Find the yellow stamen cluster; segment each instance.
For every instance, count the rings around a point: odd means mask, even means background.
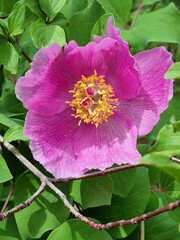
[[[87,79],[86,77],[82,75],[82,79],[79,81],[74,85],[74,89],[68,92],[73,94],[73,100],[71,101],[66,101],[71,107],[74,112],[75,110],[75,113],[71,115],[76,118],[80,118],[79,125],[78,123],[79,127],[82,121],[82,120],[86,123],[91,123],[96,125],[96,127],[104,121],[108,122],[107,118],[113,114],[114,114],[114,110],[116,110],[118,105],[119,105],[118,100],[115,96],[112,86],[108,85],[106,85],[105,81],[104,76],[99,76],[98,78],[96,71],[94,71],[94,75],[90,76]]]

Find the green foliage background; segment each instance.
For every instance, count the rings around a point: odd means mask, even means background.
[[[180,199],[180,165],[169,160],[172,155],[180,156],[180,84],[179,80],[180,76],[180,0],[145,0],[138,17],[131,30],[129,29],[141,0],[19,0],[0,0],[0,132],[4,137],[5,141],[11,142],[30,161],[40,169],[43,169],[33,158],[28,146],[29,140],[23,137],[23,128],[26,111],[19,100],[15,98],[14,86],[18,78],[23,75],[31,66],[24,56],[23,51],[32,59],[38,49],[50,45],[55,42],[63,47],[65,43],[74,40],[82,46],[93,40],[93,34],[102,36],[101,29],[105,30],[108,17],[112,14],[115,26],[121,29],[121,37],[129,43],[131,53],[134,54],[140,51],[163,45],[173,54],[173,60],[177,63],[165,74],[166,79],[175,78],[174,91],[174,96],[165,112],[161,114],[160,121],[148,135],[138,139],[138,148],[143,156],[141,161],[150,165],[149,167],[143,167],[124,171],[97,178],[81,180],[57,185],[67,196],[71,203],[79,206],[83,214],[97,222],[103,223],[136,217]],[[114,239],[138,240],[140,232],[139,225],[132,225],[114,228],[107,231],[99,231],[91,228],[73,217],[51,190],[47,188],[29,207],[19,212],[0,223],[0,240],[16,240],[43,239],[54,240],[60,239],[77,240],[110,240]],[[40,183],[31,172],[26,170],[16,158],[5,149],[1,149],[0,154],[0,209],[1,209],[14,183],[15,189],[8,206],[7,210],[26,200],[38,189]],[[167,212],[145,221],[145,240],[180,240],[180,209],[171,212]],[[165,190],[157,193],[157,189]]]

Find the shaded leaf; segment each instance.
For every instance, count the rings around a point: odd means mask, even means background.
[[[74,181],[72,185],[72,189],[71,196],[73,196],[74,200],[80,204],[81,204],[84,209],[92,207],[95,207],[105,205],[110,205],[113,189],[113,182],[110,176],[106,174],[106,176],[86,179]]]
[[[122,1],[117,0],[111,1],[113,0],[97,0],[103,7],[105,10],[107,14],[113,14],[113,15],[118,26],[123,26],[122,20],[125,23],[127,23],[129,19],[130,12],[132,7],[132,0],[120,0]]]
[[[61,13],[63,13],[66,18],[69,19],[76,13],[80,11],[81,11],[87,7],[88,3],[88,1],[86,0],[68,0],[70,1],[66,1],[66,2],[62,9],[61,8]]]
[[[91,31],[94,25],[100,17],[104,14],[104,10],[102,9],[101,5],[96,2],[97,1],[93,1],[93,3],[88,5],[88,7],[82,11],[79,12],[75,14],[71,17],[69,21],[69,25],[66,27],[66,31],[69,42],[71,40],[75,40],[78,44],[79,45],[83,45],[87,44],[90,40],[91,36]]]
[[[53,191],[48,188],[28,207],[16,213],[15,216],[16,222],[22,239],[28,239],[39,238],[44,233],[49,230],[53,229],[57,227],[67,219],[69,215],[69,211],[62,202],[56,195]],[[16,182],[15,189],[15,206],[22,202],[28,199],[38,188],[40,184],[33,174],[28,171],[21,175]],[[68,184],[63,184],[60,188],[67,196],[69,193],[69,189]]]

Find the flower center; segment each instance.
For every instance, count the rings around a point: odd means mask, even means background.
[[[104,76],[101,76],[97,77],[97,73],[94,69],[94,75],[90,76],[87,79],[86,77],[82,75],[82,79],[75,84],[74,86],[74,90],[69,91],[69,93],[73,93],[73,100],[71,101],[66,101],[71,107],[74,112],[75,110],[75,113],[71,115],[76,118],[80,118],[79,125],[78,123],[79,127],[82,121],[82,120],[86,123],[91,123],[96,125],[96,127],[104,121],[108,121],[108,117],[112,115],[117,108],[119,104],[118,102],[118,98],[116,98],[111,85],[106,85],[105,81]]]

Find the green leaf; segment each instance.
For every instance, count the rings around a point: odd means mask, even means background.
[[[173,125],[165,125],[160,131],[158,136],[157,141],[153,147],[148,151],[151,152],[161,152],[166,153],[170,156],[171,155],[176,155],[180,153],[180,132],[174,132]]]
[[[123,26],[123,23],[121,22],[127,23],[129,19],[130,12],[132,7],[132,0],[120,0],[122,1],[116,0],[97,0],[103,7],[105,10],[107,14],[113,14],[113,15],[115,19],[117,25],[118,23],[118,26]]]
[[[180,238],[180,233],[178,233],[178,223],[172,220],[167,212],[163,213],[153,217],[148,220],[145,221],[145,239],[148,240],[168,240],[170,239],[175,240],[179,240]],[[161,203],[160,207],[163,207]]]
[[[136,169],[128,169],[130,170],[126,170],[111,174],[112,180],[113,178],[114,185],[114,189],[113,193],[120,196],[121,197],[126,197],[128,195],[132,188],[135,183],[134,180],[136,176]]]
[[[66,1],[66,2],[62,9],[61,10],[61,14],[62,12],[64,16],[68,19],[69,19],[76,13],[80,11],[81,11],[86,8],[88,4],[87,0],[68,0],[70,1]]]
[[[109,14],[106,14],[104,15],[97,21],[92,30],[91,35],[91,41],[93,41],[93,36],[96,35],[104,37],[103,36],[101,31],[103,28],[103,30],[106,34],[107,22],[108,18],[112,15]]]
[[[0,157],[0,167],[1,171],[0,178],[0,183],[8,181],[12,179],[12,176],[3,157],[2,156],[1,154]]]
[[[3,39],[0,39],[0,60],[2,63],[5,69],[10,72],[14,74],[16,74],[18,70],[18,55],[13,45],[7,41]]]
[[[11,13],[7,19],[9,32],[10,32],[10,36],[18,35],[19,34],[23,32],[23,29],[21,27],[24,21],[25,17],[25,7],[24,0],[22,0],[20,1],[15,4]]]
[[[19,234],[15,220],[13,216],[12,216],[8,218],[3,220],[0,224],[0,239],[3,240],[20,240],[21,238]],[[11,205],[10,203],[11,207],[13,207],[12,204]]]
[[[164,77],[166,78],[164,79],[170,79],[175,78],[173,79],[180,78],[180,62],[176,62],[175,64],[170,67]]]
[[[16,122],[16,120],[15,122],[13,118],[13,120],[5,115],[6,114],[0,113],[0,123],[8,127],[12,127],[20,125]]]
[[[127,196],[123,198],[115,195],[112,199],[112,201],[111,206],[104,206],[90,209],[86,210],[86,214],[91,217],[97,219],[101,222],[105,223],[114,221],[118,221],[121,219],[125,219],[125,220],[142,215],[147,205],[149,198],[150,191],[149,190],[149,186],[148,171],[145,167],[141,167],[137,169],[136,175],[134,179],[134,184],[131,190]],[[127,225],[129,226],[122,227],[118,227],[108,230],[108,231],[114,239],[124,238],[128,236],[137,226],[138,225]]]
[[[149,42],[154,42],[152,41],[161,42],[176,43],[180,43],[180,23],[179,25],[180,19],[180,14],[177,9],[173,3],[172,3],[165,7],[157,10],[143,15],[138,17],[131,30],[126,31],[122,29],[121,31],[121,35],[124,40],[128,41],[131,47],[136,48],[139,50],[143,50]],[[117,21],[117,25],[118,27],[118,23]]]
[[[162,174],[161,179],[161,188],[165,191],[160,195],[162,195],[162,199],[164,206],[165,206],[180,199],[180,183],[176,181],[173,177],[171,177],[166,174]],[[168,212],[172,219],[178,222],[180,222],[180,208],[178,208],[173,211],[170,211]]]
[[[36,47],[39,48],[46,47],[54,43],[56,43],[60,45],[60,46],[64,46],[65,42],[65,35],[64,30],[60,27],[56,25],[46,24],[38,20],[31,25],[31,32],[33,41]]]
[[[161,173],[162,172],[158,169],[151,166],[146,166],[146,167],[148,170],[150,185],[151,186],[152,186],[158,183],[160,179]]]
[[[60,12],[61,9],[64,5],[66,1],[67,0],[39,0],[39,5],[40,3],[41,8],[47,15],[49,18],[52,14],[55,15],[59,12]]]
[[[148,164],[152,166],[157,168],[173,177],[177,180],[180,181],[180,164],[177,163],[170,160],[167,153],[161,152],[155,152],[148,154],[142,157],[140,160],[143,163]]]
[[[99,231],[96,229],[92,228],[85,223],[82,222],[77,219],[71,219],[64,223],[59,227],[54,230],[49,236],[47,240],[55,240],[59,239],[77,240],[101,240],[99,239],[108,240],[113,240],[109,234],[104,230],[103,231]]]
[[[5,79],[4,76],[3,66],[1,64],[0,69],[0,98],[2,94],[3,84]]]
[[[1,29],[2,34],[0,35],[8,35],[8,24],[6,19],[0,19],[0,23]]]
[[[9,0],[11,1],[4,0],[0,0],[0,12],[4,12],[2,13],[7,14],[11,12],[14,4],[19,0]]]
[[[56,195],[53,191],[48,188],[28,207],[16,213],[15,216],[16,222],[22,239],[32,239],[41,237],[43,233],[49,230],[53,229],[57,227],[67,219],[69,215],[69,211],[62,202]],[[40,184],[33,174],[27,171],[18,178],[15,185],[15,206],[23,202],[29,198],[38,189]],[[69,195],[69,183],[59,185],[61,190],[67,195]]]
[[[28,8],[40,18],[40,20],[43,20],[41,21],[45,20],[46,17],[44,12],[41,10],[40,5],[38,0],[26,0],[25,3]]]
[[[69,21],[69,25],[66,28],[67,37],[69,41],[71,40],[75,40],[78,44],[79,45],[85,45],[90,41],[91,37],[91,31],[94,25],[100,17],[104,14],[104,10],[102,8],[100,4],[99,4],[95,1],[93,1],[93,3],[88,5],[88,7],[82,11],[79,12],[73,15]]]
[[[159,202],[157,194],[154,192],[150,192],[150,196],[149,201],[146,207],[145,212],[147,213],[152,211],[156,211],[154,210],[158,209],[159,205]]]
[[[22,102],[21,102],[17,99],[15,94],[11,92],[12,93],[10,93],[4,97],[2,99],[0,103],[0,108],[2,112],[7,114],[7,116],[16,116],[18,114],[22,114],[27,112],[26,109],[23,108]]]
[[[21,126],[15,126],[9,129],[8,130],[5,134],[4,137],[4,141],[10,142],[18,140],[27,141],[30,139],[25,138],[23,132],[23,127]]]
[[[174,116],[176,120],[180,120],[180,110],[179,112],[180,106],[180,98],[179,96],[174,94],[173,99],[169,102],[169,106],[161,115],[159,122],[155,125],[153,129],[147,136],[148,141],[156,141],[157,136],[160,130],[165,124],[169,124],[170,122],[171,117]]]
[[[74,181],[72,185],[72,190],[71,195],[77,203],[78,202],[85,209],[87,208],[100,206],[105,205],[110,205],[111,201],[112,194],[113,188],[113,182],[110,176],[106,174],[106,176],[86,179]]]

